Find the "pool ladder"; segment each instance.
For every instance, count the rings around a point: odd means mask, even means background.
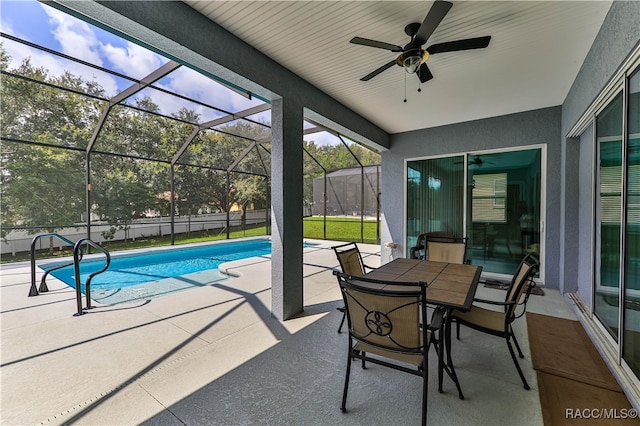
[[[36,235],[32,240],[30,253],[31,255],[31,288],[28,296],[36,296],[40,293],[49,291],[46,283],[46,279],[49,273],[61,268],[73,265],[74,269],[77,308],[77,312],[73,316],[79,316],[84,314],[86,310],[91,309],[90,283],[93,277],[106,271],[109,267],[111,258],[110,254],[107,250],[90,239],[86,238],[80,240],[75,243],[64,237],[55,233]],[[36,286],[36,275],[35,252],[36,243],[39,239],[45,237],[54,237],[59,239],[73,247],[73,262],[60,265],[45,272],[41,280],[39,290]],[[80,263],[83,257],[82,245],[88,245],[102,252],[105,256],[105,264],[102,269],[89,275],[85,283],[86,308],[82,308],[82,299],[80,277]]]

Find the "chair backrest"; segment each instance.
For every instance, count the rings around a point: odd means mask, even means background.
[[[532,288],[535,284],[533,281],[533,277],[539,267],[539,263],[535,256],[531,255],[527,255],[520,263],[514,275],[506,294],[505,302],[511,303],[505,307],[507,315],[506,317],[508,322],[512,322],[516,317],[516,310],[520,303],[522,296],[525,295],[525,299],[522,303],[526,310],[526,301]],[[518,317],[524,313],[523,310]]]
[[[419,250],[425,250],[427,247],[427,241],[452,242],[455,240],[455,237],[445,231],[436,231],[432,232],[424,233],[418,236],[415,246],[411,248],[411,258],[420,258]]]
[[[361,276],[365,274],[364,265],[360,252],[355,242],[352,242],[332,247],[335,252],[343,273],[353,276]]]
[[[421,327],[421,318],[427,318],[426,302],[426,283],[402,283],[406,285],[371,279],[352,277],[347,274],[335,272],[339,283],[347,311],[347,315],[350,337],[365,343],[400,354],[424,355],[428,346],[427,327]]]
[[[427,242],[427,259],[430,261],[438,261],[442,262],[464,264],[466,260],[467,238],[456,238],[449,241],[443,241],[428,239]]]

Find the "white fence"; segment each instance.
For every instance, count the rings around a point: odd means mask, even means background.
[[[174,224],[174,233],[178,234],[219,229],[223,230],[226,226],[226,213],[217,213],[176,218]],[[171,234],[171,226],[169,217],[134,220],[128,231],[128,240],[153,236],[163,236]],[[34,235],[22,230],[9,232],[5,241],[1,241],[0,248],[1,253],[10,253],[14,255],[18,252],[29,252]],[[270,211],[264,210],[252,210],[246,212],[244,225],[264,224]],[[68,228],[55,232],[73,242],[87,237],[85,227],[81,226],[77,228]],[[107,240],[102,236],[102,232],[110,230],[110,225],[92,221],[91,230],[91,239],[99,244]],[[230,213],[230,227],[243,226],[242,216],[240,211]],[[49,238],[43,238],[38,241],[37,250],[49,248]],[[125,232],[121,230],[115,233],[114,238],[108,241],[120,241],[125,239]],[[60,240],[54,239],[54,247],[61,248],[66,245]],[[40,235],[48,232],[40,231]]]

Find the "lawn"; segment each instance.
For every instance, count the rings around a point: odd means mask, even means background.
[[[326,240],[353,241],[375,244],[377,241],[375,220],[364,220],[364,237],[361,241],[361,227],[359,218],[327,218],[326,227]],[[161,237],[151,237],[139,238],[135,240],[110,242],[102,244],[108,251],[116,251],[151,247],[166,246],[171,244],[170,235]],[[222,240],[226,239],[226,232],[196,232],[176,235],[175,244],[182,244]],[[303,238],[318,239],[324,239],[324,222],[322,217],[305,217],[303,223]],[[230,238],[237,238],[267,235],[265,226],[231,231]],[[55,250],[53,256],[49,255],[48,250],[42,250],[37,253],[37,259],[56,257],[73,256],[72,246],[61,250]],[[9,253],[2,253],[2,263],[30,260],[29,252],[22,252],[13,256]]]
[[[375,244],[378,242],[376,220],[365,220],[363,224],[363,237],[361,240],[361,227],[359,218],[332,218],[328,217],[326,223],[326,240],[348,241],[352,241]],[[305,217],[303,224],[303,234],[305,238],[321,239],[325,239],[324,232],[324,222],[323,217]]]

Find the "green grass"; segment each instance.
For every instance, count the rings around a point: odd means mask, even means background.
[[[361,227],[359,218],[327,218],[326,225],[326,239],[330,240],[345,241],[352,241],[377,244],[376,225],[376,220],[364,220],[363,237],[361,241]],[[306,217],[303,223],[303,234],[305,238],[324,239],[324,222],[322,217]]]
[[[361,242],[360,218],[327,218],[326,231],[326,239],[340,241],[352,241]],[[162,237],[153,237],[139,238],[135,240],[111,242],[106,242],[101,245],[109,251],[117,251],[144,248],[167,246],[171,244],[170,234]],[[203,231],[176,235],[175,244],[183,244],[222,240],[226,239],[226,231],[220,234],[219,230],[214,232],[210,231]],[[303,238],[318,239],[325,239],[323,217],[306,217],[303,222]],[[235,230],[230,233],[230,238],[240,238],[266,235],[266,227],[262,226],[243,230]],[[376,244],[377,240],[375,220],[364,221],[364,238],[362,242]],[[56,249],[51,256],[47,250],[41,250],[37,252],[37,259],[72,256],[73,252],[71,246],[60,250]],[[2,253],[1,262],[5,263],[31,260],[29,252],[20,252],[13,256],[9,253]]]

